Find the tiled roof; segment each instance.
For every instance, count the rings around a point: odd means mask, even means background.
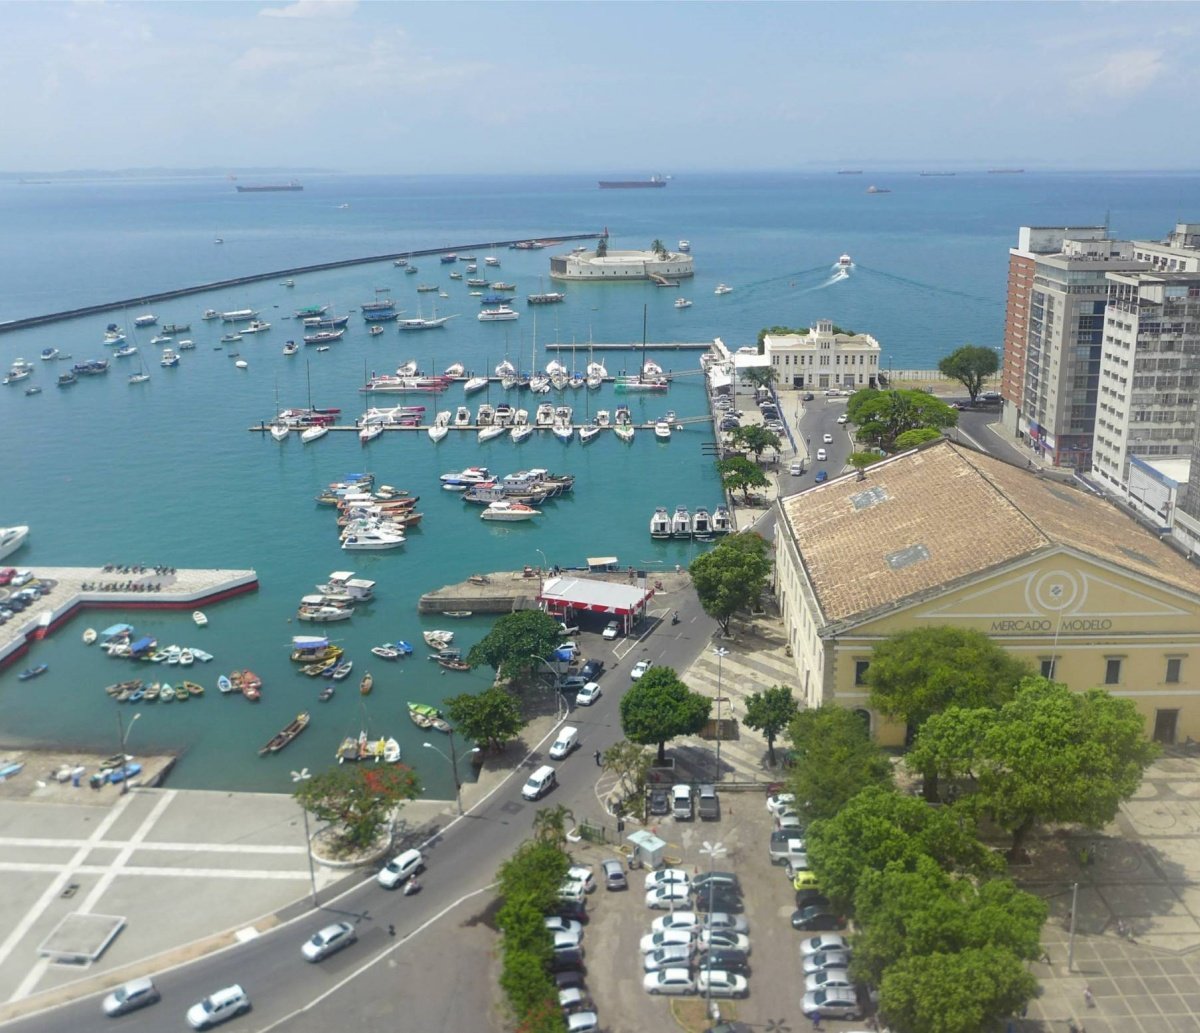
[[[1042,551],[1064,546],[1200,596],[1200,573],[1187,560],[1109,503],[1086,492],[944,440],[869,468],[863,481],[850,474],[784,499],[782,505],[826,625],[874,613]]]

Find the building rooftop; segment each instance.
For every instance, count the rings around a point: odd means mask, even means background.
[[[1200,597],[1200,573],[1187,560],[1109,503],[1082,490],[944,440],[869,467],[862,481],[851,473],[781,500],[787,526],[797,545],[825,624],[862,619],[945,589],[1025,557],[1066,547]]]

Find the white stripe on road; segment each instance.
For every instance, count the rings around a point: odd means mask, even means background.
[[[308,871],[291,871],[275,869],[231,869],[187,867],[123,866],[118,869],[102,865],[78,865],[70,867],[71,873],[78,875],[98,875],[110,881],[117,876],[123,875],[226,879],[309,880]],[[0,872],[58,873],[63,871],[63,865],[46,863],[0,862]],[[87,912],[89,908],[79,907],[80,911]]]
[[[194,842],[167,842],[106,839],[99,843],[89,839],[71,838],[0,837],[0,849],[7,847],[32,847],[50,849],[70,849],[84,846],[119,849],[130,847],[136,850],[175,852],[285,855],[302,855],[305,849],[299,846],[231,844]]]

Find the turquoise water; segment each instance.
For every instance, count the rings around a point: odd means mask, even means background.
[[[373,734],[394,734],[433,792],[450,792],[447,764],[423,748],[404,705],[483,687],[483,674],[445,674],[421,658],[390,666],[369,656],[368,647],[447,623],[415,615],[418,594],[477,571],[553,563],[569,566],[601,553],[647,568],[689,562],[697,546],[650,542],[646,524],[655,505],[717,505],[720,486],[700,448],[712,431],[696,424],[663,445],[644,432],[628,447],[605,435],[586,448],[539,437],[520,446],[455,434],[436,446],[423,434],[388,433],[363,449],[353,433],[332,434],[309,446],[246,431],[284,404],[314,404],[340,406],[350,419],[367,403],[357,389],[370,371],[388,371],[409,358],[437,370],[456,360],[482,371],[506,356],[528,369],[534,348],[534,312],[522,304],[518,323],[478,324],[467,287],[427,258],[418,276],[406,276],[388,263],[298,277],[292,290],[270,281],[152,306],[160,322],[190,322],[197,347],[173,370],[159,368],[151,330],[132,330],[134,310],[0,335],[0,362],[55,346],[79,360],[105,355],[101,332],[110,319],[127,325],[153,378],[140,386],[125,382],[137,359],[113,360],[113,372],[63,391],[53,386],[52,364],[37,362],[41,395],[0,388],[0,525],[30,523],[31,543],[10,561],[32,566],[121,562],[258,569],[260,592],[209,608],[210,626],[196,630],[187,614],[135,614],[128,620],[161,642],[200,645],[218,658],[191,673],[211,690],[203,701],[145,707],[129,738],[130,750],[183,749],[172,785],[287,791],[292,769],[325,767],[337,743],[366,723]],[[537,340],[578,341],[577,366],[585,365],[587,340],[640,342],[645,304],[651,341],[724,339],[734,347],[749,343],[764,324],[802,325],[823,316],[879,336],[894,367],[926,366],[962,340],[1000,341],[1006,257],[1020,223],[1097,222],[1110,208],[1115,233],[1162,236],[1196,193],[1197,177],[1005,176],[922,180],[910,174],[884,197],[867,197],[863,177],[682,177],[662,191],[596,191],[593,182],[566,178],[332,178],[309,182],[301,194],[237,195],[222,181],[0,187],[0,319],[271,269],[393,250],[611,228],[614,248],[690,238],[699,274],[679,292],[696,302],[683,313],[672,308],[676,293],[635,284],[568,286],[568,302],[538,311]],[[29,660],[51,664],[46,677],[20,684],[12,668],[0,676],[0,732],[4,741],[67,742],[113,752],[117,744],[116,708],[101,691],[131,669],[81,645],[80,632],[123,619],[113,611],[82,616],[36,647]],[[315,699],[321,683],[299,676],[286,657],[291,635],[315,630],[291,621],[298,598],[338,568],[378,580],[377,602],[329,632],[356,662],[356,671],[327,705]],[[338,548],[333,513],[311,501],[321,486],[356,470],[421,495],[422,523],[396,553],[348,554]],[[402,307],[415,314],[422,280],[443,286],[438,314],[460,313],[444,331],[370,338],[356,313],[343,340],[321,355],[309,347],[289,360],[279,349],[301,329],[288,318],[296,307],[320,302],[343,314],[389,286]],[[577,475],[574,497],[549,503],[533,526],[493,526],[438,485],[438,474],[478,463],[502,473],[537,465]],[[627,401],[640,421],[671,408],[684,417],[706,409],[699,377],[680,377],[666,398],[615,397],[610,387],[585,399],[592,412]],[[274,329],[236,345],[251,367],[242,373],[215,344],[224,328],[199,317],[206,308],[258,308]],[[539,288],[552,253],[503,251],[494,277],[516,282],[521,296]],[[247,666],[265,678],[259,706],[214,694],[216,674]],[[255,750],[302,708],[313,713],[312,726],[282,755],[260,761]],[[828,285],[830,266],[846,250],[858,264],[848,281]],[[486,633],[488,620],[452,622],[464,648]],[[402,402],[451,409],[463,399],[458,387],[440,397]],[[664,352],[653,356],[666,368],[694,365],[696,353]],[[377,678],[363,713],[356,681],[366,668]],[[612,372],[641,363],[631,354],[602,356]],[[719,280],[735,286],[733,295],[713,297]],[[586,392],[563,399],[583,412]]]

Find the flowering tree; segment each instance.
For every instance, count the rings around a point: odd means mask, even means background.
[[[371,845],[393,809],[403,801],[415,798],[422,788],[415,773],[406,766],[397,764],[381,766],[356,765],[335,767],[316,775],[302,783],[295,792],[296,799],[304,809],[319,819],[332,823],[335,844],[342,849],[359,849]]]

